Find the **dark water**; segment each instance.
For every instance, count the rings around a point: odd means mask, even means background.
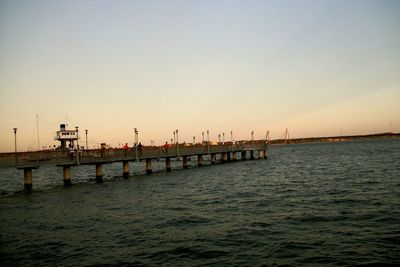
[[[130,167],[136,169],[137,175],[125,180],[119,176],[122,168],[119,164],[106,166],[108,181],[98,185],[93,182],[94,168],[82,166],[73,171],[74,186],[63,189],[61,170],[56,168],[43,168],[34,173],[34,194],[12,193],[22,187],[22,174],[11,169],[0,170],[1,185],[0,210],[0,266],[83,266],[106,265],[115,266],[200,266],[204,265],[229,266],[317,266],[394,265],[400,263],[400,140],[386,140],[304,145],[274,146],[269,149],[269,159],[248,161],[144,175],[144,164]],[[164,163],[159,163],[157,168],[162,169]]]

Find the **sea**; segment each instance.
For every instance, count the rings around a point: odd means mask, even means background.
[[[173,161],[173,171],[164,172],[165,162],[153,162],[153,174],[145,174],[145,162],[130,163],[131,177],[127,179],[122,178],[122,162],[104,165],[104,183],[95,183],[95,166],[78,166],[72,168],[72,186],[65,188],[62,181],[62,168],[43,165],[33,172],[33,193],[23,193],[23,172],[14,168],[0,168],[0,266],[400,266],[400,138],[330,143],[275,145],[268,148],[268,158],[212,165],[206,159],[204,167],[198,167],[194,158],[189,169],[182,169],[182,161]]]

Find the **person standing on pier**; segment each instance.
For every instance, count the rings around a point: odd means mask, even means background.
[[[140,156],[142,153],[142,148],[143,146],[140,141],[138,145],[138,149]]]
[[[167,153],[168,153],[168,149],[170,146],[167,141],[163,146],[164,152]]]
[[[129,148],[129,147],[127,142],[123,147],[125,156],[127,156],[127,152]]]

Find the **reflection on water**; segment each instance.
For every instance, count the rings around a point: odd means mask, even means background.
[[[0,262],[1,266],[20,265],[52,265],[88,266],[101,264],[146,266],[163,265],[234,265],[238,266],[281,265],[299,266],[320,265],[355,265],[384,263],[389,264],[400,263],[400,178],[400,140],[380,140],[380,141],[277,146],[271,147],[269,160],[255,160],[180,170],[181,162],[175,162],[171,173],[163,173],[164,162],[153,164],[156,174],[144,175],[145,164],[130,164],[131,171],[136,175],[127,180],[122,178],[122,164],[105,165],[106,182],[99,184],[94,183],[94,166],[82,166],[72,169],[74,186],[67,188],[62,187],[62,168],[42,167],[34,173],[34,192],[29,195],[13,193],[22,189],[22,173],[13,169],[1,169],[0,226]]]

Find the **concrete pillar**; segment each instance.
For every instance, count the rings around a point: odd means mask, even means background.
[[[211,164],[215,164],[216,162],[216,154],[214,153],[212,154],[211,155]]]
[[[227,161],[231,161],[231,153],[227,153]]]
[[[264,159],[267,159],[268,157],[267,150],[264,150]]]
[[[203,155],[198,155],[198,165],[199,167],[203,166]]]
[[[96,166],[96,182],[102,182],[103,180],[103,176],[102,165],[101,163],[97,163]]]
[[[32,190],[32,169],[30,168],[24,168],[24,188],[26,192],[31,192]]]
[[[255,155],[254,157],[255,152],[256,151],[252,150],[250,152],[250,158],[251,160],[255,159]]]
[[[186,169],[188,168],[188,156],[183,156],[183,168]]]
[[[232,152],[232,161],[236,161],[237,159],[237,153],[236,152]]]
[[[221,162],[226,162],[228,158],[227,157],[227,153],[221,153]]]
[[[264,159],[264,150],[260,150],[259,153],[259,159]]]
[[[71,166],[63,166],[63,174],[64,186],[69,187],[67,186],[71,186],[72,182],[71,184]]]
[[[129,162],[127,161],[123,161],[123,176],[124,178],[128,178],[129,176]]]
[[[150,174],[151,172],[152,174],[152,160],[150,159],[146,159],[146,173]]]
[[[169,172],[171,171],[171,159],[172,158],[168,157],[165,159],[166,165],[166,171]]]
[[[242,151],[241,154],[241,160],[246,160],[247,158],[247,156],[246,153],[247,155],[246,151]]]

